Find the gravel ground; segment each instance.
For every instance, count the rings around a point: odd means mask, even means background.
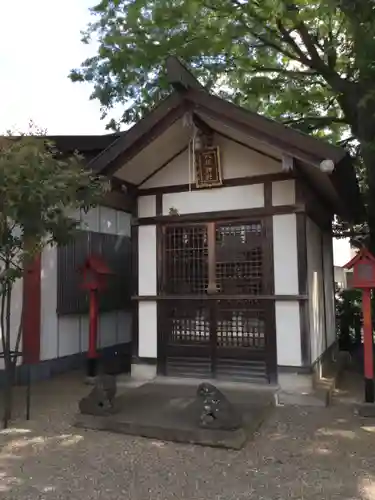
[[[160,442],[100,432],[78,430],[69,425],[79,397],[87,392],[88,388],[77,382],[77,377],[70,375],[36,386],[33,392],[32,421],[26,422],[21,414],[23,399],[22,389],[18,389],[16,414],[20,415],[8,431],[0,431],[0,497],[8,500],[41,499],[92,500],[96,499],[167,500],[171,499],[208,500],[236,500],[253,498],[257,500],[313,499],[342,500],[354,499],[375,500],[375,421],[362,421],[354,413],[344,390],[341,394],[341,400],[328,409],[316,408],[276,408],[255,439],[239,452]]]

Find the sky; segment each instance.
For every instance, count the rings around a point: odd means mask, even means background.
[[[86,46],[80,42],[80,31],[85,28],[91,17],[88,9],[98,2],[94,0],[0,0],[0,66],[1,70],[0,87],[1,104],[0,111],[0,135],[8,130],[27,130],[30,119],[50,134],[99,134],[105,132],[105,122],[100,121],[100,107],[96,101],[89,101],[90,85],[71,82],[68,78],[69,71],[73,68],[78,67],[83,60],[95,53],[95,47]]]
[[[346,239],[333,239],[333,245],[334,265],[338,266],[343,267],[353,256],[349,242],[349,239],[345,238]]]

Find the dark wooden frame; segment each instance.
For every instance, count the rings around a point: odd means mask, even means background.
[[[163,226],[170,224],[185,226],[185,221],[171,222],[172,217],[167,217],[164,223],[159,222],[156,226],[157,236],[157,296],[133,296],[134,301],[159,301],[182,300],[204,301],[210,304],[210,314],[214,316],[211,325],[211,343],[216,345],[215,317],[217,312],[215,304],[216,300],[256,300],[265,301],[265,315],[267,319],[265,326],[265,337],[266,341],[265,350],[265,358],[269,383],[277,383],[277,356],[276,333],[275,300],[306,300],[306,297],[274,296],[273,241],[272,216],[268,215],[256,218],[262,221],[262,242],[264,261],[263,268],[265,272],[264,282],[267,295],[226,295],[222,294],[182,295],[171,295],[163,294],[161,288],[163,268]],[[157,303],[157,372],[162,375],[166,375],[166,345],[163,336],[163,320]],[[209,240],[216,236],[210,229],[215,229],[216,223],[228,221],[227,216],[223,219],[203,220],[199,219],[198,223],[208,223],[208,236]],[[269,209],[272,204],[272,182],[264,185],[265,205]],[[211,262],[209,257],[208,265],[209,283],[215,270],[214,268],[215,262]],[[249,217],[236,218],[234,222],[249,222]],[[213,356],[213,368],[215,374],[215,356]]]
[[[219,297],[225,300],[231,299],[235,300],[238,299],[266,301],[272,301],[270,302],[279,301],[288,302],[293,301],[304,302],[308,300],[308,295],[274,295],[276,294],[268,295],[224,295],[224,294]],[[148,302],[168,300],[196,300],[200,301],[205,300],[217,300],[218,296],[206,295],[167,295],[160,294],[158,295],[136,295],[132,296],[132,301],[146,301]]]
[[[326,282],[325,277],[324,254],[324,231],[321,230],[320,235],[320,252],[321,268],[323,284],[322,290],[323,298],[323,303],[324,325],[324,339],[325,343],[324,352],[328,347],[328,343],[327,320],[327,304],[326,302],[327,298],[325,282]]]
[[[298,213],[296,217],[297,259],[298,273],[298,284],[299,294],[306,296],[308,300],[308,271],[307,248],[307,234],[306,213]],[[301,350],[301,357],[302,365],[306,366],[310,365],[311,359],[311,342],[309,316],[309,302],[307,301],[299,303],[300,328]],[[298,179],[295,184],[295,194],[297,203],[304,199],[301,182]]]
[[[139,263],[139,226],[132,224],[131,230],[132,274],[131,278],[132,282],[132,288],[135,294],[138,294],[139,286],[139,271],[138,267]],[[132,348],[132,356],[136,358],[138,357],[139,335],[139,301],[132,301]],[[135,218],[137,217],[138,213],[137,203],[134,203],[132,212],[132,216]]]
[[[271,383],[277,383],[277,345],[276,322],[276,300],[274,284],[274,252],[273,245],[273,214],[264,217],[264,253],[268,269],[266,286],[268,294],[274,297],[275,299],[266,303],[267,322],[266,323],[266,334],[267,344],[266,348],[267,354],[267,362],[269,381]],[[272,192],[272,182],[269,178],[264,184],[264,205],[266,210],[274,211]]]
[[[297,249],[298,281],[299,294],[306,296],[308,300],[308,273],[307,250],[306,219],[306,214],[297,214],[296,217],[297,241]],[[301,349],[301,360],[303,366],[310,364],[311,354],[311,343],[309,317],[309,300],[299,303],[300,327]]]
[[[269,182],[274,182],[288,180],[296,178],[297,174],[293,172],[274,172],[276,173],[260,174],[249,177],[242,177],[226,179],[223,179],[223,184],[218,188],[225,187],[243,186],[246,185],[263,184]],[[150,188],[143,188],[139,185],[137,192],[138,196],[155,195],[159,193],[167,194],[168,193],[179,193],[197,190],[201,192],[202,188],[197,188],[193,183],[192,185],[186,184],[179,184],[177,185],[173,185]]]
[[[225,211],[202,212],[189,214],[175,215],[166,215],[151,217],[146,217],[138,219],[135,223],[135,225],[173,224],[184,223],[192,223],[218,221],[239,220],[258,218],[282,214],[304,213],[304,207],[297,205],[281,205],[283,206],[269,207],[262,207],[250,209],[229,210]]]

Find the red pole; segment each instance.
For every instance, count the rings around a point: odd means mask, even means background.
[[[97,360],[98,354],[96,348],[97,341],[98,319],[98,293],[96,289],[90,290],[89,317],[89,335],[88,358],[88,362],[87,373],[88,377],[95,377],[97,373]]]
[[[363,289],[362,294],[363,325],[364,335],[364,367],[365,389],[365,402],[370,403],[374,403],[374,385],[373,352],[373,337],[371,313],[371,289]]]

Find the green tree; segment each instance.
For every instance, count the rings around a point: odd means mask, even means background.
[[[22,333],[22,315],[16,339],[11,336],[11,314],[12,292],[15,283],[26,272],[36,256],[45,246],[53,244],[64,244],[73,236],[78,222],[68,215],[79,209],[87,210],[99,202],[105,189],[105,184],[101,179],[92,175],[84,166],[81,158],[77,155],[63,158],[51,143],[44,138],[44,132],[32,126],[28,134],[14,136],[2,137],[0,145],[0,325],[6,380],[4,394],[4,428],[11,417],[12,403],[12,389],[15,379],[15,372]]]
[[[72,81],[91,81],[94,87],[92,98],[100,100],[104,118],[109,109],[120,103],[126,108],[120,121],[130,123],[136,121],[154,104],[169,93],[164,71],[164,62],[167,55],[175,55],[184,60],[207,89],[240,105],[278,119],[289,125],[347,146],[359,158],[359,170],[364,176],[367,188],[368,222],[375,249],[375,90],[373,85],[375,74],[375,4],[372,0],[123,0],[103,0],[91,9],[93,19],[83,36],[84,44],[93,39],[99,43],[97,54],[83,62],[80,68],[71,72]],[[111,121],[108,128],[114,128],[120,124]]]

